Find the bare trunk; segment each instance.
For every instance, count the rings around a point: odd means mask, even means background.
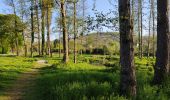
[[[152,50],[153,54],[153,58],[155,58],[155,15],[154,8],[155,10],[154,4],[154,0],[151,0],[152,11],[152,15],[153,19],[152,17],[153,23],[153,29],[152,27],[153,35],[153,52]]]
[[[140,0],[138,0],[138,47],[139,45],[138,50],[138,55],[140,59],[141,57],[141,34],[140,31],[141,33],[140,28],[140,13],[141,15],[140,10]]]
[[[49,11],[49,6],[47,9],[47,54],[50,56],[52,56],[51,51],[50,36],[50,24]]]
[[[36,6],[37,4],[36,9],[36,15],[37,21],[38,35],[38,51],[40,57],[41,54],[41,49],[40,36],[40,30],[39,17],[38,4],[39,4],[38,0],[36,0]]]
[[[65,2],[61,1],[61,13],[62,19],[62,23],[63,27],[62,25],[63,29],[63,43],[64,53],[63,60],[66,64],[69,60],[68,51],[68,37],[66,27],[66,20],[65,16],[66,18],[65,13],[64,3]]]
[[[33,50],[34,36],[34,24],[33,11],[34,2],[32,0],[31,3],[31,7],[32,5],[31,10],[31,32],[32,30],[31,35],[31,57],[33,57]]]
[[[148,41],[147,54],[147,58],[151,57],[150,56],[150,41],[151,29],[151,16],[152,18],[151,14],[152,16],[151,11],[153,10],[150,9],[149,22],[149,30]],[[151,0],[150,0],[150,2],[151,4]]]
[[[44,16],[45,14],[43,6],[44,4],[42,0],[41,1],[41,21],[42,19],[41,24],[42,29],[41,27],[41,29],[42,33],[41,31],[42,37],[42,46],[41,51],[42,55],[44,55],[45,47],[45,24],[44,26],[45,22]]]
[[[140,49],[141,57],[142,59],[143,55],[143,11],[142,4],[142,0],[140,0],[140,11],[141,15],[140,13],[141,17],[141,38],[140,36],[141,40],[140,38],[141,42],[140,40],[141,44],[140,42],[141,45],[141,49],[140,47],[141,51]]]
[[[76,28],[76,2],[74,2],[74,63],[76,63],[77,62],[76,57],[76,51],[77,53],[76,44],[76,31],[77,33]]]
[[[120,86],[120,94],[122,95],[126,95],[135,96],[136,94],[136,78],[135,74],[134,57],[133,39],[133,28],[130,11],[130,0],[119,0],[119,13],[120,31],[120,59],[121,69]]]
[[[158,15],[157,22],[158,20],[157,29],[157,45],[156,60],[156,64],[154,68],[154,77],[153,82],[156,84],[160,84],[165,80],[168,75],[169,69],[169,27],[168,10],[168,0],[157,0],[157,7]]]

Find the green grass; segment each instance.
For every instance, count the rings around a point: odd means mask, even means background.
[[[32,90],[26,95],[25,100],[123,100],[128,99],[128,100],[132,99],[120,96],[119,95],[119,87],[120,73],[119,58],[118,56],[86,55],[78,56],[78,64],[71,63],[65,64],[61,62],[61,58],[58,58],[58,55],[54,55],[53,58],[45,57],[35,58],[13,57],[0,57],[0,72],[1,70],[0,77],[0,92],[3,92],[5,88],[9,87],[12,83],[21,73],[26,71],[33,67],[36,61],[43,59],[47,60],[49,64],[53,65],[49,67],[44,67],[40,69],[40,74],[35,81],[35,87],[29,89]],[[153,66],[155,62],[155,59],[149,58],[150,59],[145,58],[141,59],[135,58],[136,73],[137,81],[137,93],[136,100],[168,100],[170,97],[170,78],[160,86],[154,86],[151,84],[153,77],[154,71]],[[71,60],[72,62],[72,55]],[[95,63],[92,62],[95,61]]]
[[[33,66],[35,59],[31,58],[17,57],[8,57],[0,56],[0,95],[4,90],[5,89],[11,85],[12,85],[12,81],[13,83],[19,75],[23,72],[28,70],[33,67]]]

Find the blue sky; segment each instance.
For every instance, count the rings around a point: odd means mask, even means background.
[[[96,4],[96,8],[97,10],[107,12],[108,10],[113,8],[109,3],[107,0],[97,0],[95,4]],[[7,13],[11,13],[11,11],[9,7],[5,5],[5,1],[7,0],[0,0],[0,13],[7,14]],[[93,6],[94,1],[92,0],[87,0],[87,2],[88,14],[93,15],[93,12],[90,10],[94,7]]]
[[[110,10],[108,9],[113,9],[113,6],[107,1],[109,0],[96,0],[95,7],[95,9],[99,11],[107,12]],[[9,8],[5,3],[6,0],[0,0],[0,13],[3,14],[7,14],[12,13],[12,9]],[[94,6],[93,7],[94,1],[95,0],[86,0],[87,7],[86,5],[87,9],[86,14],[86,16],[89,15],[93,16],[94,15],[94,11],[93,13],[92,9]],[[57,35],[58,34],[54,33],[52,35],[52,39],[55,39]],[[104,30],[107,31],[107,29]]]

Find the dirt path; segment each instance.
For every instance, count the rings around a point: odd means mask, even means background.
[[[0,98],[0,100],[23,100],[24,96],[25,96],[27,91],[28,91],[28,89],[34,86],[35,80],[39,73],[40,68],[47,66],[49,65],[46,64],[37,64],[36,66],[29,71],[27,72],[22,73],[17,79],[14,83],[11,88],[7,89],[5,93],[4,92],[4,96]]]

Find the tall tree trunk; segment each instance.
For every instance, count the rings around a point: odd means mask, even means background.
[[[51,8],[47,7],[47,15],[46,13],[47,17],[47,54],[50,56],[52,56],[51,51],[50,36],[50,14],[49,9]],[[48,6],[48,5],[47,4],[47,6]]]
[[[16,30],[17,26],[17,21],[16,16],[17,16],[16,12],[16,8],[13,0],[12,0],[12,4],[13,10],[15,17],[14,21],[15,33],[15,38],[16,50],[17,48],[16,53],[18,57],[19,55],[19,49],[18,38],[18,34]]]
[[[168,0],[157,0],[157,9],[158,13],[157,17],[158,15],[157,22],[157,45],[156,60],[156,64],[154,68],[154,77],[153,82],[156,84],[160,84],[165,80],[168,75],[169,69],[169,20],[168,15],[169,17],[168,12]]]
[[[121,69],[120,86],[120,94],[129,96],[127,95],[135,96],[136,94],[136,78],[135,74],[134,57],[133,39],[133,25],[131,25],[132,23],[130,11],[130,0],[119,0],[119,13],[120,31],[120,59]]]
[[[41,49],[40,36],[40,28],[39,17],[39,13],[38,8],[39,0],[36,0],[36,6],[37,4],[36,8],[36,12],[37,24],[38,32],[37,30],[38,34],[38,51],[40,57],[41,54]]]
[[[76,31],[77,33],[76,28],[76,2],[72,3],[74,4],[74,63],[76,63],[77,62],[76,55],[77,50],[76,45]]]
[[[151,23],[152,11],[150,7],[150,9],[149,22],[149,27],[148,25],[149,29],[148,41],[147,52],[147,58],[151,57],[150,56],[150,41],[151,29]],[[151,0],[150,0],[150,4],[151,4]]]
[[[140,40],[141,44],[140,42],[141,46],[141,49],[140,47],[141,50],[140,49],[141,56],[142,59],[143,55],[143,11],[142,4],[142,0],[140,0],[140,11],[141,15],[140,13],[141,17],[140,15],[141,19],[141,31],[140,29],[141,33],[141,38],[140,36],[141,40],[140,38],[141,42]]]
[[[42,55],[44,55],[45,47],[45,17],[44,19],[45,13],[44,8],[44,4],[43,0],[41,0],[41,28],[42,40],[42,44],[41,51]]]
[[[62,20],[63,34],[63,43],[64,53],[63,60],[66,64],[69,60],[68,51],[68,37],[66,27],[66,20],[65,11],[64,4],[64,0],[61,0],[61,12]]]
[[[31,3],[31,7],[32,5],[31,10],[31,57],[33,57],[33,50],[34,36],[34,15],[32,14],[34,14],[33,10],[34,6],[34,1],[32,0]]]
[[[155,14],[154,10],[155,12],[154,1],[156,0],[151,0],[151,4],[152,14],[153,19],[152,17],[153,23],[153,29],[152,27],[153,35],[153,52],[152,50],[153,54],[153,58],[155,58]]]
[[[140,9],[140,0],[138,0],[138,45],[139,43],[138,47],[139,45],[138,50],[138,55],[140,59],[141,57],[141,33],[140,28],[141,30],[140,23],[140,14],[141,16]]]

